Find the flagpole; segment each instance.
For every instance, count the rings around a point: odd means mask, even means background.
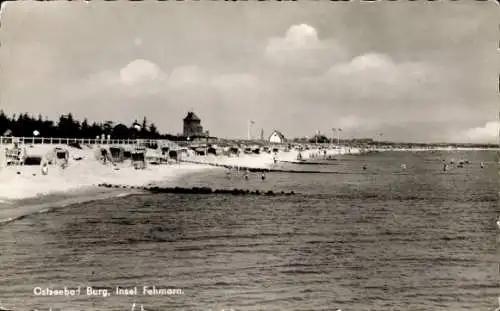
[[[250,120],[248,120],[247,129],[247,140],[250,140]]]

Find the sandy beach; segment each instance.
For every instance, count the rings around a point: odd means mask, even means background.
[[[186,174],[206,169],[214,169],[210,167],[202,167],[198,165],[188,164],[151,165],[141,170],[135,170],[128,161],[114,165],[110,164],[104,164],[95,158],[96,148],[89,148],[79,149],[67,147],[63,147],[69,151],[69,160],[66,168],[56,165],[49,165],[47,174],[43,176],[40,165],[26,166],[13,166],[5,167],[0,170],[0,199],[4,201],[8,200],[23,199],[55,193],[67,192],[73,190],[92,189],[100,183],[110,183],[137,186],[145,185],[151,182],[178,178]],[[38,146],[29,151],[30,155],[43,153],[47,146]],[[82,159],[75,161],[74,157]]]
[[[235,168],[255,168],[267,169],[280,162],[297,162],[300,155],[303,160],[313,159],[348,154],[360,154],[361,150],[357,148],[317,149],[281,151],[277,154],[268,153],[254,154],[241,154],[237,156],[209,155],[199,156],[183,156],[181,161],[176,163],[154,165],[150,164],[143,169],[134,169],[129,159],[121,163],[111,163],[103,164],[97,157],[99,146],[84,146],[80,149],[64,145],[36,145],[27,147],[27,155],[43,157],[53,149],[59,147],[67,150],[69,154],[67,167],[63,168],[58,164],[49,165],[47,175],[42,174],[41,165],[20,165],[0,167],[0,220],[7,220],[43,210],[48,207],[52,207],[55,203],[64,205],[68,204],[120,195],[126,195],[140,191],[129,189],[102,189],[97,186],[103,183],[136,187],[160,184],[167,181],[171,184],[188,174],[197,173],[209,170],[219,170],[224,169],[216,166],[231,166]]]

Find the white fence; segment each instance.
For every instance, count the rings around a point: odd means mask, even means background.
[[[8,145],[16,143],[23,144],[66,144],[75,143],[83,145],[87,144],[88,145],[143,145],[156,144],[159,146],[165,146],[174,147],[178,145],[173,142],[168,140],[158,139],[106,139],[72,138],[56,138],[34,137],[8,137],[0,136],[0,145]]]

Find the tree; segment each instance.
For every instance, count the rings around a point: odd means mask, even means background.
[[[313,143],[326,143],[330,142],[330,138],[329,140],[325,135],[319,134],[320,135],[316,135],[308,140],[310,141],[308,142]]]
[[[7,131],[10,127],[11,122],[5,114],[3,110],[0,110],[0,135],[4,135],[2,134]]]
[[[114,127],[111,134],[113,139],[127,139],[131,138],[131,132],[129,128],[123,124],[120,123]]]
[[[147,126],[147,120],[145,116],[143,119],[142,126],[140,132],[140,137],[143,138],[147,138],[149,133]]]
[[[79,127],[74,121],[72,116],[70,112],[69,114],[65,115],[60,115],[59,120],[57,127],[58,134],[62,137],[74,138],[79,136],[79,131],[80,133]]]
[[[84,138],[95,138],[90,135],[90,126],[89,126],[87,118],[85,118],[81,125],[80,130],[80,136]]]
[[[49,137],[74,138],[95,138],[104,134],[123,139],[140,137],[149,138],[159,138],[164,137],[171,140],[176,140],[178,136],[167,134],[160,134],[154,122],[149,124],[145,116],[143,119],[141,127],[136,119],[133,124],[128,128],[123,124],[113,125],[113,121],[106,121],[101,124],[94,122],[90,125],[86,117],[81,123],[75,119],[71,113],[60,115],[57,122],[55,122],[39,114],[36,118],[26,113],[22,113],[14,114],[10,117],[6,115],[4,111],[0,110],[0,135],[4,134],[7,130],[10,130],[10,135],[17,136],[32,137],[34,130],[40,132],[42,137],[51,138]]]
[[[105,121],[103,125],[103,128],[104,134],[109,135],[111,134],[113,127],[113,121]]]
[[[154,123],[151,123],[149,129],[149,134],[150,138],[154,138],[152,139],[159,137],[159,134],[156,127]]]
[[[100,125],[95,122],[94,121],[92,125],[89,129],[89,134],[90,138],[96,138],[97,136],[101,136],[102,132],[103,134],[103,129]]]

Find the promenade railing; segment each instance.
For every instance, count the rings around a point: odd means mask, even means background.
[[[105,139],[98,138],[93,139],[89,138],[64,138],[42,137],[22,137],[0,136],[0,145],[8,145],[16,143],[21,144],[69,144],[94,145],[151,145],[155,144],[159,145],[176,146],[176,143],[168,140],[162,139]]]

